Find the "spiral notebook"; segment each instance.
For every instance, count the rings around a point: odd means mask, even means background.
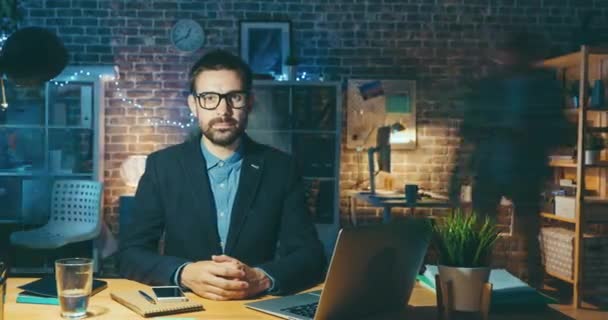
[[[136,291],[123,291],[121,292],[111,292],[111,298],[137,313],[141,316],[146,317],[168,315],[180,313],[199,311],[204,310],[202,304],[192,301],[170,302],[165,302],[153,304],[148,301]]]

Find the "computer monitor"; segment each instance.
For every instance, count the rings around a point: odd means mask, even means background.
[[[391,150],[389,141],[390,139],[391,128],[388,126],[384,126],[377,129],[377,133],[376,146],[368,149],[368,163],[369,167],[370,183],[370,193],[374,195],[376,191],[375,184],[375,163],[374,154],[378,152],[378,166],[380,171],[391,172],[391,163],[390,159],[391,155]]]

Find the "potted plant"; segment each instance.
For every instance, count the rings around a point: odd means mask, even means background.
[[[499,237],[499,233],[495,225],[488,217],[480,219],[474,211],[466,213],[459,209],[455,212],[433,226],[434,242],[437,249],[439,261],[438,265],[440,281],[444,284],[451,280],[453,292],[453,310],[470,312],[480,311],[482,288],[489,279],[490,272],[489,261],[493,247]]]
[[[296,80],[297,72],[297,66],[299,62],[296,56],[292,55],[287,56],[287,57],[285,61],[285,65],[287,66],[287,72],[288,72],[287,76],[289,81],[293,81]]]
[[[596,164],[600,160],[600,156],[601,150],[605,148],[605,142],[603,137],[599,135],[593,134],[587,134],[585,138],[584,144],[585,148],[585,164],[588,165]]]

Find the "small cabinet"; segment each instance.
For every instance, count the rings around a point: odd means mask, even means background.
[[[60,179],[87,179],[101,181],[103,176],[103,114],[104,80],[115,77],[113,66],[81,66],[66,68],[58,77],[36,87],[18,87],[7,81],[6,93],[9,106],[6,110],[0,111],[0,222],[8,223],[39,224],[45,223],[48,215],[50,201],[49,197],[53,181]]]

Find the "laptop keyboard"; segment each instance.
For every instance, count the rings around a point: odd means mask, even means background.
[[[311,318],[313,318],[317,309],[318,303],[318,302],[308,304],[295,306],[287,308],[281,309],[281,311],[289,312],[300,316]]]

